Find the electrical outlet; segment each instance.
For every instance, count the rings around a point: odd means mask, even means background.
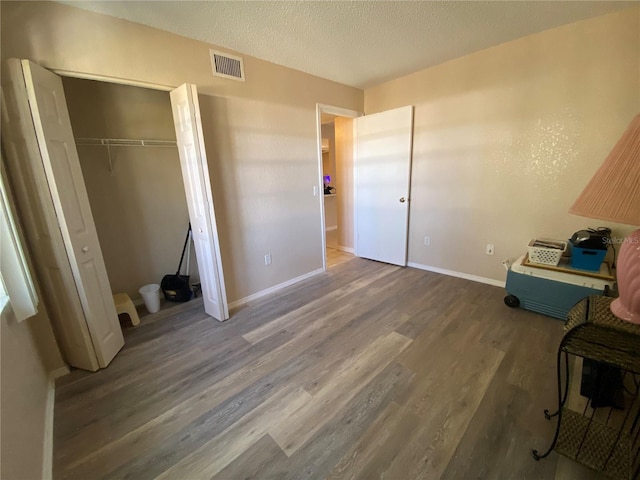
[[[268,255],[267,253],[264,257],[265,266],[271,265],[272,261],[272,257],[270,253]]]
[[[429,236],[425,236],[424,239],[424,245],[426,246],[430,246],[430,238]]]
[[[494,255],[494,245],[492,244],[487,244],[486,249],[486,254],[489,255]]]

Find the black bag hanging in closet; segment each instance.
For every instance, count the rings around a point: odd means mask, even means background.
[[[192,291],[189,282],[189,275],[180,275],[181,268],[185,253],[189,243],[191,231],[191,226],[189,222],[187,234],[183,248],[178,269],[175,275],[165,275],[161,282],[161,286],[164,296],[167,301],[178,302],[185,302],[190,300],[192,296]],[[187,267],[187,274],[188,272],[188,265]]]

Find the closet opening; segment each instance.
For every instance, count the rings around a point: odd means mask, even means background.
[[[176,273],[187,234],[189,214],[176,140],[176,135],[169,92],[134,86],[63,76],[63,85],[80,164],[112,293],[126,293],[133,301],[142,319],[148,313],[138,289],[149,284],[160,284],[164,275]],[[188,246],[189,255],[185,255],[181,273],[189,275],[189,283],[197,288],[200,278],[193,242],[189,237]],[[166,301],[160,291],[161,310],[180,304]]]

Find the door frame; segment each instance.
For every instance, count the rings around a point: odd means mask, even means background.
[[[318,183],[316,187],[318,192],[320,211],[320,218],[321,240],[322,256],[323,262],[322,267],[323,271],[327,271],[326,242],[326,232],[324,199],[323,178],[322,140],[322,113],[343,117],[352,118],[356,118],[364,115],[364,113],[358,111],[320,103],[316,103],[317,146],[318,168]],[[354,248],[355,246],[355,227],[354,229]]]
[[[178,87],[180,85],[166,85],[129,79],[86,72],[81,72],[68,70],[43,67],[62,77],[67,77],[81,79],[98,81],[106,83],[111,83],[144,88],[168,92]]]

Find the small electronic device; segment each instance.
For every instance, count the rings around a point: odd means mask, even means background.
[[[601,265],[604,260],[609,246],[613,248],[611,240],[611,229],[604,227],[596,229],[587,229],[578,231],[574,233],[569,242],[571,247],[571,259],[570,263],[572,268],[591,271],[599,271]]]
[[[570,240],[572,246],[592,250],[607,250],[610,243],[611,229],[602,227],[598,229],[587,229],[578,231],[573,234]]]

